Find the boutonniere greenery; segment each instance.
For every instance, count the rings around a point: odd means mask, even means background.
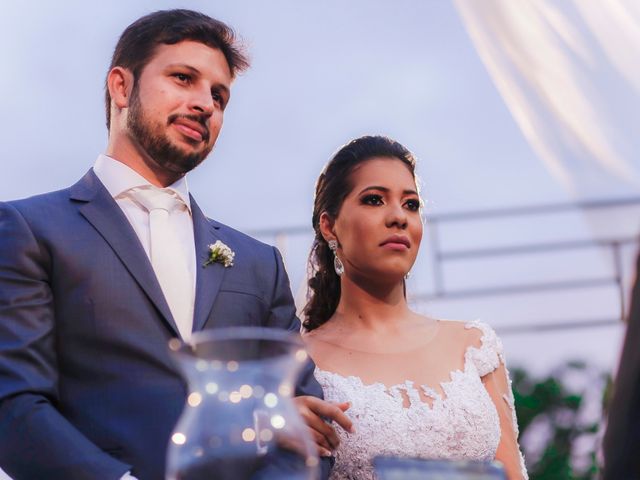
[[[233,261],[235,256],[235,252],[229,247],[225,244],[219,240],[212,244],[208,245],[208,249],[209,255],[207,261],[202,265],[205,267],[211,264],[216,263],[220,263],[226,268],[233,266]]]

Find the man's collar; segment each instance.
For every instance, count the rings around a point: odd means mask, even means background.
[[[113,158],[100,153],[95,163],[93,169],[96,175],[103,184],[113,198],[116,199],[132,188],[137,187],[151,185],[151,183],[138,173],[123,163]],[[186,176],[184,176],[172,184],[166,187],[174,191],[183,200],[190,212],[191,210],[191,205],[188,186]]]

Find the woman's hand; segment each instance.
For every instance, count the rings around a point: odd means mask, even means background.
[[[312,436],[318,447],[320,456],[331,456],[333,451],[339,446],[339,438],[334,428],[328,421],[333,421],[350,434],[355,432],[352,422],[344,412],[351,406],[350,402],[337,403],[324,400],[311,396],[300,396],[293,399],[296,404],[301,415],[311,431]]]

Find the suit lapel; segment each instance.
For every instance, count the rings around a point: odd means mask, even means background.
[[[208,258],[208,245],[215,243],[219,239],[219,224],[206,218],[191,196],[191,205],[193,218],[197,273],[196,278],[196,290],[194,312],[194,321],[193,332],[203,329],[218,293],[225,273],[225,267],[218,263],[211,264],[206,267],[202,267]]]
[[[71,200],[85,202],[79,208],[80,212],[107,242],[162,315],[163,319],[172,330],[175,335],[179,336],[177,328],[156,276],[145,252],[138,238],[125,215],[91,169],[78,183],[71,188]]]

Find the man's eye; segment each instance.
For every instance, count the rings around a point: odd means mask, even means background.
[[[405,204],[410,211],[418,211],[420,208],[420,204],[419,200],[415,199],[409,199]]]
[[[218,105],[221,110],[225,109],[228,98],[226,98],[223,92],[222,92],[218,89],[212,89],[211,94],[211,96],[214,102]]]
[[[367,195],[363,197],[361,201],[364,204],[377,206],[383,204],[382,196],[374,194],[370,194],[372,195]]]

